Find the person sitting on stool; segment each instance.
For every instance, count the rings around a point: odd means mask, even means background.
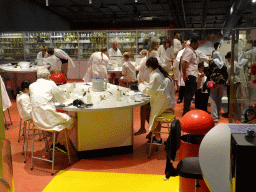
[[[31,115],[32,107],[30,102],[29,91],[29,87],[31,83],[31,81],[27,80],[23,80],[21,84],[21,88],[20,92],[17,96],[16,98],[17,108],[22,120],[28,120],[32,119]]]
[[[37,72],[37,81],[33,83],[29,86],[29,90],[30,94],[32,110],[31,115],[32,115],[32,119],[36,127],[46,131],[50,130],[52,131],[56,131],[56,141],[60,131],[66,128],[71,128],[72,124],[74,123],[74,119],[69,116],[69,115],[62,113],[56,111],[55,100],[60,103],[64,103],[66,98],[65,99],[64,95],[54,82],[50,78],[50,73],[48,69],[44,68],[39,68]],[[63,140],[56,144],[56,148],[63,152],[67,152],[65,146],[60,144]],[[51,144],[53,141],[53,134],[52,134],[49,141]]]
[[[130,54],[127,52],[123,54],[124,63],[122,67],[122,75],[123,75],[120,79],[120,85],[126,87],[126,83],[129,84],[129,82],[132,83],[134,83],[136,79],[136,71],[135,66],[130,60]]]

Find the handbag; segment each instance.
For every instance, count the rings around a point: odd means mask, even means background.
[[[208,81],[207,84],[207,86],[205,87],[209,88],[213,88],[213,83],[214,85],[213,81]]]

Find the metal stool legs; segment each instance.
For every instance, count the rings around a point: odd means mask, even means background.
[[[162,123],[166,123],[167,125],[168,126],[163,128],[168,128],[168,132],[155,132],[153,129],[152,133],[151,138],[149,145],[151,145],[149,147],[149,151],[148,158],[150,158],[152,149],[153,141],[154,134],[157,133],[169,134],[170,129],[170,125],[171,121],[162,122],[160,121],[158,122]],[[158,145],[156,148],[156,152],[158,149]]]
[[[49,162],[53,163],[52,164],[52,166],[51,175],[55,174],[53,173],[55,160],[55,153],[56,137],[56,131],[50,131],[53,132],[53,147],[52,151],[53,149],[52,155],[49,148],[49,147],[47,138],[44,132],[44,136],[43,139],[45,139],[46,151],[47,149],[51,158],[51,160],[50,160],[43,158],[35,157],[34,154],[34,137],[35,129],[33,129],[32,142],[32,149],[31,166],[31,170],[33,170],[33,159],[37,159]],[[71,165],[71,161],[69,151],[67,136],[67,131],[65,128],[64,132],[65,130],[65,138],[67,149],[67,153],[69,161],[69,165]]]
[[[24,134],[24,125],[22,128],[22,119],[20,119],[19,133],[18,142],[20,142],[20,134],[22,130],[23,132],[23,136]]]
[[[4,112],[3,114],[4,114],[5,127],[8,131],[8,128],[9,130],[8,125],[12,125],[12,121],[10,113],[9,108],[7,109],[8,117],[7,119]],[[10,122],[9,124],[8,122],[8,118]]]

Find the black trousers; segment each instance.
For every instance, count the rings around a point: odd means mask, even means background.
[[[197,89],[197,91],[195,95],[195,106],[197,109],[201,109],[202,110],[207,111],[208,101],[209,97],[209,93],[202,93],[202,90],[201,89]]]
[[[182,103],[185,93],[185,86],[180,86],[179,95],[178,101],[179,99]]]
[[[187,113],[189,110],[190,112],[191,101],[196,91],[197,87],[196,77],[194,76],[189,75],[187,81],[186,79],[185,87],[184,104],[183,115]]]
[[[227,85],[227,90],[228,104],[228,110],[227,114],[229,114],[229,110],[230,102],[229,97],[230,99],[230,85]]]

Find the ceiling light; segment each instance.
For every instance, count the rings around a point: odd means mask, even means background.
[[[89,0],[89,4],[92,4],[92,0]]]
[[[135,0],[135,3],[139,2],[137,1],[139,0]]]
[[[256,1],[256,0],[252,0],[252,3],[255,3]]]

